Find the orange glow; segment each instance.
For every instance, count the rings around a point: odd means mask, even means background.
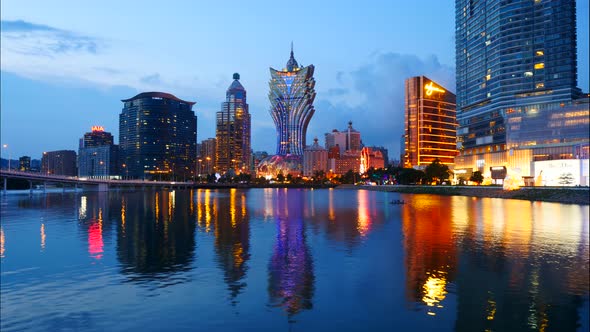
[[[369,197],[368,199],[369,192],[365,190],[358,190],[358,201],[359,205],[358,210],[358,222],[357,229],[362,237],[366,236],[366,234],[370,231],[371,227],[371,221],[369,211]]]
[[[445,90],[440,88],[433,85],[433,82],[430,82],[424,86],[425,91],[426,89],[426,94],[427,96],[431,96],[433,92],[438,92],[443,93],[447,92]]]
[[[125,234],[126,215],[126,202],[124,197],[122,197],[121,208],[121,221],[122,233]]]
[[[443,307],[440,303],[445,299],[447,293],[446,288],[447,279],[443,276],[439,277],[435,277],[434,275],[430,275],[426,281],[423,286],[423,294],[422,300],[427,306],[432,307],[442,308]]]
[[[230,189],[230,215],[231,225],[233,229],[237,226],[236,217],[236,190],[237,189],[234,188]]]
[[[104,131],[104,127],[102,126],[92,126],[92,132],[102,132]]]

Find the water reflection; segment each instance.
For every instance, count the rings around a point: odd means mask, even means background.
[[[245,192],[231,189],[229,193],[229,197],[215,197],[212,204],[206,204],[205,209],[214,209],[208,214],[216,216],[214,223],[215,229],[215,250],[219,267],[223,270],[224,278],[229,290],[230,302],[234,306],[237,302],[237,296],[245,289],[246,285],[245,279],[248,268],[247,263],[250,257],[250,229],[245,197]]]
[[[443,303],[447,293],[447,283],[451,282],[455,276],[457,263],[457,252],[453,240],[453,234],[451,224],[451,211],[448,207],[450,197],[437,197],[436,199],[409,197],[408,204],[402,205],[401,215],[404,238],[405,263],[406,271],[406,293],[411,302],[417,302],[426,305],[426,312],[430,315],[435,315],[437,310],[444,307]]]
[[[551,330],[575,331],[580,320],[579,313],[583,297],[588,295],[588,209],[580,206],[493,199],[473,199],[465,197],[441,197],[422,195],[411,197],[402,210],[406,274],[406,289],[410,303],[418,303],[423,305],[427,314],[434,315],[443,307],[449,291],[457,295],[457,317],[455,323],[455,331],[547,331]]]
[[[119,217],[117,221],[117,256],[122,266],[122,272],[129,276],[129,280],[136,281],[165,278],[172,272],[189,271],[194,258],[195,242],[195,224],[190,214],[190,208],[192,197],[186,194],[176,197],[175,191],[157,191],[142,193],[122,193],[118,200],[113,203]]]
[[[268,266],[268,289],[271,306],[281,306],[287,313],[291,322],[293,320],[293,316],[303,310],[308,310],[312,308],[312,300],[314,293],[314,266],[311,251],[306,242],[306,226],[302,214],[305,204],[300,193],[286,190],[279,190],[276,194],[273,208],[276,224],[277,234],[272,256]]]

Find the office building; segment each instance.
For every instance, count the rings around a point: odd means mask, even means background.
[[[305,148],[303,158],[303,175],[308,177],[312,177],[317,172],[321,171],[327,174],[328,158],[328,151],[324,148],[318,144],[318,140],[316,137],[314,140],[314,144]]]
[[[511,172],[525,176],[533,176],[532,161],[545,158],[559,159],[570,154],[575,158],[575,150],[588,149],[588,122],[583,119],[583,113],[588,111],[588,103],[579,101],[584,96],[577,87],[576,18],[576,0],[510,2],[497,0],[489,1],[456,0],[456,66],[457,92],[458,146],[460,153],[455,162],[455,167],[481,171],[487,177],[491,176],[492,168],[506,167]],[[566,114],[577,119],[565,119]]]
[[[19,171],[30,171],[31,169],[31,157],[29,156],[23,156],[19,158]]]
[[[128,99],[122,100],[124,106],[119,117],[119,141],[122,164],[126,165],[126,173],[130,178],[153,179],[187,180],[195,176],[196,157],[197,119],[192,109],[194,102],[184,101],[171,94],[159,92],[145,92]]]
[[[294,57],[293,49],[291,48],[290,57],[285,67],[281,70],[277,70],[270,68],[271,79],[269,83],[270,89],[269,96],[269,100],[271,104],[270,114],[275,124],[277,133],[277,146],[276,155],[285,155],[291,154],[301,156],[306,145],[306,133],[309,122],[315,111],[313,104],[316,95],[315,88],[315,81],[313,77],[314,71],[314,66],[310,65],[305,67],[300,67]]]
[[[83,147],[88,148],[92,147],[112,145],[114,144],[113,135],[109,132],[104,131],[104,127],[100,126],[92,126],[91,131],[84,134],[83,141]]]
[[[457,153],[456,142],[456,103],[455,95],[439,84],[423,76],[405,79],[405,119],[404,167],[424,168],[437,159],[443,164],[452,166]]]
[[[215,162],[216,150],[216,138],[209,138],[202,141],[200,145],[200,151],[198,157],[198,173],[202,175],[207,175],[212,174],[216,172]]]
[[[222,103],[221,110],[216,115],[216,165],[220,173],[227,173],[230,169],[237,174],[244,172],[249,174],[251,159],[250,155],[251,147],[251,119],[248,109],[248,105],[246,101],[246,91],[239,81],[240,75],[236,72],[233,76],[234,80],[227,90],[226,95],[226,101]]]
[[[352,126],[352,121],[348,121],[348,127],[342,131],[335,129],[331,132],[325,134],[325,145],[326,149],[330,149],[335,146],[338,146],[341,154],[342,154],[346,151],[360,151],[362,148],[361,135],[359,131],[355,130]]]
[[[41,164],[43,174],[52,175],[75,176],[77,175],[76,156],[76,152],[72,150],[60,150],[54,151],[44,152],[42,157]]]
[[[121,175],[126,176],[127,170],[126,166],[119,168],[119,154],[118,146],[113,144],[113,137],[111,133],[104,131],[103,126],[93,126],[91,132],[85,133],[81,141],[81,145],[78,152],[78,176],[81,177],[106,179],[117,178]]]

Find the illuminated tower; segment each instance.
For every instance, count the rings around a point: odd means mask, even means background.
[[[455,95],[431,80],[424,76],[420,76],[405,79],[405,126],[404,167],[425,167],[437,159],[445,165],[453,165],[457,153],[456,144],[456,112]]]
[[[306,145],[306,133],[308,124],[315,111],[313,105],[316,94],[314,89],[315,81],[313,77],[314,71],[314,66],[310,65],[305,67],[300,67],[294,57],[293,50],[291,46],[291,54],[286,66],[283,70],[276,70],[270,67],[271,78],[269,85],[270,87],[269,98],[271,105],[270,113],[276,126],[277,134],[277,155],[285,155],[290,154],[302,156],[304,148]]]
[[[246,102],[246,91],[239,81],[240,76],[237,72],[232,75],[234,80],[226,92],[226,100],[222,105],[221,111],[217,112],[216,121],[216,165],[218,171],[224,173],[232,168],[236,173],[249,172],[251,143],[251,129],[250,125],[251,117],[248,111],[248,105]]]

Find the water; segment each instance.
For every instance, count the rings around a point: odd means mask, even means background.
[[[0,254],[1,268],[1,331],[281,331],[587,331],[589,326],[589,206],[494,199],[483,199],[344,190],[253,189],[249,190],[206,190],[51,194],[43,195],[9,195],[1,198]],[[406,205],[393,205],[388,202],[402,198]]]

